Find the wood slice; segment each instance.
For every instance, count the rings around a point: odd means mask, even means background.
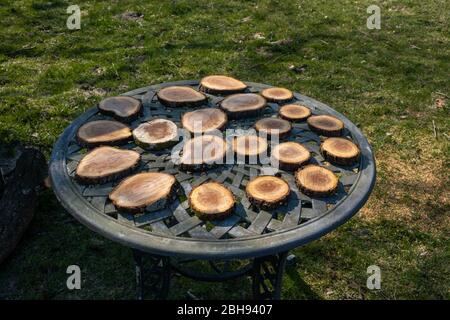
[[[243,92],[247,87],[247,85],[241,81],[238,80],[231,77],[218,75],[213,75],[205,77],[201,80],[200,85],[200,90],[207,93],[214,94],[229,94]]]
[[[109,195],[109,198],[116,207],[117,209],[132,213],[137,213],[147,211],[151,211],[160,210],[167,206],[168,203],[173,200],[173,196],[175,195],[176,184],[176,180],[174,176],[166,173],[156,172],[147,172],[145,173],[140,173],[127,178],[121,182]]]
[[[169,120],[165,119],[155,119],[148,122],[143,123],[133,130],[133,136],[136,144],[146,149],[153,150],[159,150],[167,148],[179,142],[178,135],[178,130],[177,125],[173,122]]]
[[[258,176],[249,182],[246,187],[246,193],[247,197],[252,204],[257,207],[264,210],[271,210],[276,208],[281,205],[285,204],[286,200],[290,193],[290,188],[287,182],[280,178],[273,176]]]
[[[273,87],[274,88],[270,88],[264,89],[261,93],[261,94],[267,101],[279,103],[286,102],[292,100],[294,96],[293,95],[292,91],[289,90],[285,88]]]
[[[80,145],[88,147],[93,147],[101,145],[119,145],[128,141],[132,137],[131,129],[127,126],[118,121],[104,120],[98,120],[85,123],[79,128],[77,134],[77,140]]]
[[[203,135],[201,136],[192,138],[186,142],[183,148],[183,153],[180,160],[180,165],[183,170],[192,171],[199,171],[208,169],[219,164],[223,164],[223,160],[225,157],[227,149],[227,144],[222,138],[212,135]]]
[[[299,188],[299,190],[308,195],[313,196],[327,196],[332,194],[336,191],[338,184],[338,178],[333,172],[326,168],[315,165],[308,165],[302,169],[298,170],[295,174],[296,183]]]
[[[280,144],[279,144],[272,149],[271,157],[273,167],[278,165],[280,169],[288,171],[293,171],[297,169],[304,164],[309,161],[311,155],[308,149],[307,149],[299,143],[295,142],[285,142]]]
[[[290,134],[292,127],[289,121],[283,119],[275,118],[265,118],[258,120],[255,124],[255,128],[257,132],[267,134],[268,139],[272,136],[277,136],[281,139],[284,138]]]
[[[138,117],[141,110],[142,105],[140,101],[134,98],[126,96],[116,96],[107,98],[101,101],[98,106],[100,112],[104,114],[109,115],[121,121],[129,122],[134,120]]]
[[[205,108],[185,113],[182,117],[181,121],[183,127],[187,130],[192,133],[204,133],[209,132],[215,130],[222,130],[225,126],[227,122],[227,116],[224,112],[219,109],[213,108]]]
[[[237,155],[238,159],[245,159],[246,161],[251,158],[255,159],[263,157],[266,153],[268,148],[268,144],[266,140],[262,138],[255,135],[250,136],[241,136],[233,138],[232,146],[233,152]]]
[[[202,93],[197,91],[190,87],[182,86],[171,86],[162,89],[158,91],[157,96],[159,101],[166,106],[170,107],[189,106],[193,107],[202,105],[207,102],[207,97]]]
[[[220,107],[225,111],[230,119],[240,119],[246,117],[251,117],[258,116],[263,110],[267,106],[267,101],[261,96],[257,94],[249,93],[244,93],[242,94],[235,94],[227,97],[220,103]]]
[[[234,211],[235,199],[231,191],[221,184],[216,182],[208,182],[195,187],[188,196],[188,200],[190,207],[201,220],[209,220],[222,219],[228,216]]]
[[[352,165],[358,160],[360,153],[358,146],[351,141],[347,139],[341,138],[333,138],[335,137],[326,139],[322,144],[320,148],[321,152],[325,159],[333,163],[341,165]]]
[[[87,184],[99,184],[108,182],[124,176],[131,172],[138,164],[140,160],[140,154],[132,150],[123,150],[116,148],[107,146],[103,146],[94,149],[85,155],[78,164],[75,177],[80,183]]]
[[[310,109],[304,106],[300,105],[292,104],[282,106],[279,110],[279,113],[280,117],[286,120],[293,121],[303,121],[307,119],[311,114],[311,113]]]
[[[316,116],[310,116],[307,120],[308,125],[310,129],[320,135],[327,136],[340,136],[344,128],[344,125],[342,121],[334,117],[326,115],[318,115]]]

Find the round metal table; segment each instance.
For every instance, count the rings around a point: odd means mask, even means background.
[[[54,191],[58,199],[67,211],[88,228],[110,239],[133,249],[136,266],[137,296],[142,299],[146,290],[153,298],[163,298],[167,295],[172,271],[200,280],[220,281],[250,274],[253,280],[253,293],[256,298],[280,298],[281,282],[288,251],[314,240],[333,230],[356,214],[367,200],[374,185],[376,172],[374,158],[370,145],[359,129],[346,117],[324,104],[295,92],[293,102],[310,107],[313,115],[326,114],[334,116],[343,121],[345,126],[343,135],[357,144],[362,152],[359,162],[352,166],[338,166],[326,162],[319,151],[321,138],[309,129],[305,122],[293,123],[293,130],[286,140],[300,142],[312,152],[311,162],[327,167],[339,176],[338,191],[333,196],[316,198],[301,193],[296,186],[292,172],[280,171],[276,174],[288,182],[292,191],[286,205],[270,212],[253,208],[245,195],[245,186],[251,178],[267,171],[267,166],[255,164],[225,164],[205,172],[187,172],[180,169],[171,159],[171,150],[147,151],[130,142],[120,148],[137,150],[141,155],[141,163],[136,172],[159,171],[173,174],[181,186],[177,199],[163,210],[135,215],[119,212],[108,199],[108,194],[119,181],[93,186],[84,186],[74,181],[74,174],[77,164],[87,151],[76,142],[76,134],[79,127],[89,121],[110,118],[99,113],[96,107],[85,112],[71,123],[55,144],[50,163],[50,174]],[[224,220],[205,223],[190,212],[186,197],[194,186],[213,180],[225,184],[239,200],[234,214]],[[173,121],[179,125],[182,114],[192,109],[180,107],[168,108],[158,102],[156,92],[163,87],[175,85],[190,86],[198,90],[199,82],[194,80],[159,84],[138,89],[122,94],[141,100],[143,106],[141,116],[130,124],[131,129],[153,118],[165,118]],[[229,120],[227,129],[248,129],[252,127],[256,118]],[[280,106],[285,104],[269,103],[262,116],[276,116]],[[203,107],[215,107],[225,97],[218,95],[206,94],[209,102]],[[270,85],[247,82],[247,92],[257,93]],[[206,270],[194,263],[200,260],[206,261],[210,268]],[[245,259],[246,263],[239,265],[232,261]]]

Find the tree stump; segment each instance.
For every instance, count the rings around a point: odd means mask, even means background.
[[[223,161],[226,155],[227,148],[227,144],[222,138],[212,135],[203,135],[198,137],[195,137],[187,141],[183,147],[183,153],[180,160],[180,168],[187,171],[202,171],[223,163]]]
[[[189,195],[188,200],[191,209],[201,220],[210,220],[223,219],[230,215],[233,211],[235,203],[235,199],[231,191],[221,184],[216,182],[208,182],[193,188]]]
[[[220,107],[225,111],[230,119],[239,119],[247,117],[254,117],[260,115],[262,111],[263,111],[267,104],[266,100],[261,96],[257,94],[249,93],[245,93],[241,94],[235,94],[227,97],[220,103]]]
[[[136,144],[145,149],[152,150],[159,150],[164,149],[170,147],[174,145],[179,141],[177,125],[173,122],[169,120],[163,119],[156,119],[140,124],[137,128],[133,130],[133,136]]]
[[[284,138],[290,134],[292,127],[289,121],[283,119],[275,118],[265,118],[258,120],[255,124],[255,128],[257,132],[261,133],[265,133],[269,139],[274,136],[278,136],[280,140]]]
[[[193,134],[198,133],[206,133],[215,130],[222,130],[226,126],[227,122],[227,116],[224,112],[219,109],[213,108],[206,108],[197,110],[183,114],[181,121],[183,127],[191,133]]]
[[[272,149],[271,155],[272,165],[277,166],[281,169],[287,171],[294,171],[304,164],[309,161],[311,155],[308,149],[307,149],[299,143],[295,142],[286,142],[279,144]]]
[[[199,106],[207,102],[207,97],[202,93],[197,91],[190,87],[182,86],[171,86],[162,89],[158,91],[157,96],[159,101],[166,106],[171,107],[176,107],[185,106],[194,107]]]
[[[81,145],[87,147],[95,147],[101,145],[119,145],[127,142],[131,138],[132,134],[130,128],[122,123],[117,121],[105,120],[99,120],[95,121],[91,121],[86,123],[79,128],[77,132],[77,142]]]
[[[311,113],[310,109],[304,106],[300,105],[292,104],[282,106],[279,110],[279,113],[280,117],[286,120],[292,121],[294,122],[298,122],[306,120],[311,114]]]
[[[127,178],[120,182],[118,186],[109,194],[109,198],[118,210],[120,210],[132,213],[138,213],[146,211],[153,211],[160,210],[167,206],[175,194],[176,186],[176,180],[174,176],[166,173],[156,172],[147,172],[145,173],[140,173]]]
[[[355,163],[358,159],[360,155],[360,151],[357,145],[351,141],[347,139],[341,138],[328,138],[322,143],[320,148],[321,152],[325,159],[333,163],[341,165],[351,165]]]
[[[248,136],[242,136],[234,137],[232,143],[232,147],[233,151],[236,155],[238,160],[250,161],[250,159],[254,159],[255,164],[259,158],[260,159],[266,155],[268,147],[268,144],[266,140],[262,138],[255,135]]]
[[[32,219],[38,199],[38,190],[47,175],[47,165],[46,160],[42,153],[36,149],[18,146],[0,146],[0,265],[17,245]]]
[[[261,95],[268,101],[272,102],[279,103],[287,102],[293,99],[294,95],[293,95],[292,91],[289,90],[285,88],[274,87],[272,88],[268,88],[261,91]]]
[[[252,204],[258,208],[265,210],[272,210],[284,204],[290,193],[290,188],[287,182],[280,178],[273,176],[258,176],[250,181],[246,186],[246,191],[247,197]]]
[[[316,165],[308,165],[295,173],[295,177],[296,183],[300,191],[308,195],[313,196],[321,197],[322,196],[328,196],[334,193],[338,186],[338,179],[336,175],[330,170]]]
[[[344,125],[342,121],[334,117],[326,115],[318,115],[316,116],[310,116],[307,120],[308,125],[310,129],[320,135],[327,136],[339,136],[343,133]]]
[[[113,117],[120,121],[130,122],[136,119],[140,115],[142,105],[140,101],[134,98],[126,96],[118,96],[114,97],[110,97],[103,100],[99,103],[98,108],[101,113],[112,116]]]
[[[218,75],[213,75],[205,77],[201,80],[200,85],[200,90],[207,93],[212,94],[220,94],[225,95],[242,92],[247,88],[246,84],[238,80],[231,77]]]
[[[115,180],[128,174],[138,166],[140,159],[140,154],[132,150],[123,150],[107,146],[103,146],[94,149],[86,154],[81,160],[76,168],[75,179],[82,184],[100,184]]]

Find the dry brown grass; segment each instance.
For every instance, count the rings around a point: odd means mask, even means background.
[[[393,150],[387,149],[377,154],[377,168],[379,173],[376,188],[373,195],[367,204],[361,211],[361,218],[371,220],[382,218],[392,220],[399,220],[413,224],[423,231],[442,230],[448,230],[450,223],[450,217],[448,213],[450,206],[449,175],[444,159],[440,157],[434,157],[426,152],[420,152],[419,157],[414,158],[403,157]],[[427,150],[433,146],[431,141],[425,139],[417,143],[420,150]],[[428,142],[428,146],[423,145]]]

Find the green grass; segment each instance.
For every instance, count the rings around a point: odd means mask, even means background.
[[[357,217],[325,237],[294,251],[300,261],[297,266],[288,270],[284,280],[283,298],[358,299],[441,299],[450,299],[450,258],[449,141],[450,131],[449,102],[450,90],[449,1],[397,1],[259,1],[257,6],[253,1],[84,1],[80,4],[82,12],[81,31],[66,30],[66,8],[72,1],[17,1],[0,4],[0,142],[20,141],[40,148],[48,155],[59,134],[77,116],[104,97],[160,82],[197,78],[210,74],[229,74],[243,80],[268,83],[290,88],[329,104],[358,124],[370,141],[376,153],[378,168],[377,185],[369,202]],[[50,191],[42,195],[35,219],[15,253],[0,269],[0,298],[63,299],[105,298],[106,299],[134,298],[133,269],[130,251],[90,232],[65,212]],[[249,298],[251,293],[249,280],[210,285],[176,277],[173,282],[170,298],[184,298],[188,290],[200,298]],[[82,291],[66,290],[66,267],[71,264],[79,264],[82,271]],[[382,291],[371,291],[366,288],[367,267],[373,264],[380,266],[382,273]],[[366,7],[375,3],[381,7],[381,30],[367,30],[366,25]],[[143,13],[143,19],[125,20],[119,16],[126,11]],[[295,73],[289,69],[290,65],[307,65],[304,73]],[[435,103],[436,98],[444,99],[447,105],[439,109]],[[255,39],[255,33],[262,33],[265,39]],[[284,39],[290,40],[281,45],[272,43]]]

